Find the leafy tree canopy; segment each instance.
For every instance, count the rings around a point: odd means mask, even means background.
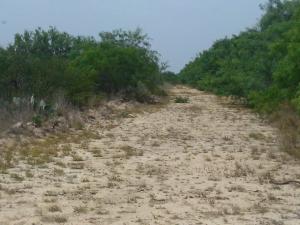
[[[300,109],[300,48],[300,0],[270,0],[261,7],[265,12],[257,26],[232,37],[216,41],[210,49],[201,53],[180,72],[180,79],[186,83],[201,89],[214,92],[223,95],[232,95],[245,98],[250,105],[262,111],[271,111],[283,102],[289,102]]]

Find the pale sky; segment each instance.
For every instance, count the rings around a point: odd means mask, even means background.
[[[99,32],[122,28],[126,30],[141,27],[152,39],[152,43],[153,49],[160,52],[164,61],[167,61],[170,66],[170,70],[177,72],[199,52],[209,48],[215,40],[238,33],[248,27],[254,26],[258,21],[262,13],[258,5],[267,1],[265,0],[0,0],[0,45],[5,46],[12,41],[15,33],[22,32],[26,29],[32,30],[38,27],[47,28],[50,26],[55,26],[61,31],[65,31],[74,35],[90,35],[97,36]]]

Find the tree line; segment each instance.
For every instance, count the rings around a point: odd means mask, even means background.
[[[289,104],[300,112],[300,0],[270,0],[260,7],[265,11],[258,24],[254,27],[247,29],[239,34],[224,38],[215,42],[211,48],[201,53],[192,61],[186,65],[179,75],[183,82],[203,90],[210,91],[220,95],[236,96],[245,99],[250,106],[262,112],[271,112],[279,107],[283,102]]]
[[[99,40],[93,37],[73,36],[65,32],[61,32],[51,26],[47,31],[40,28],[33,31],[26,31],[22,34],[16,34],[13,42],[5,48],[0,48],[0,101],[2,105],[6,102],[10,102],[15,97],[25,97],[29,98],[33,96],[37,99],[42,99],[50,105],[57,93],[62,93],[68,101],[76,105],[82,106],[86,104],[91,97],[120,93],[140,101],[146,101],[150,94],[164,94],[160,87],[163,82],[163,76],[165,68],[161,62],[159,53],[151,49],[151,45],[148,36],[142,32],[139,28],[133,31],[116,30],[111,32],[103,32],[99,34]]]

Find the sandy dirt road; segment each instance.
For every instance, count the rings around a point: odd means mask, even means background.
[[[15,168],[10,169],[8,173],[0,175],[0,225],[58,224],[79,225],[83,224],[124,225],[150,225],[154,224],[169,225],[223,224],[234,225],[300,225],[300,186],[292,183],[287,185],[275,185],[269,181],[300,180],[300,163],[279,152],[275,129],[265,123],[249,110],[229,104],[227,100],[199,91],[180,86],[172,89],[170,103],[151,112],[147,111],[130,115],[124,114],[124,118],[110,121],[109,126],[104,126],[104,121],[96,120],[89,128],[98,135],[78,141],[67,141],[74,155],[54,158],[52,162],[38,167],[21,163]],[[176,96],[187,96],[190,101],[186,104],[177,104],[173,101]]]

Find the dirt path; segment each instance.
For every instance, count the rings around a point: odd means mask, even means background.
[[[300,224],[300,186],[296,184],[282,185],[272,185],[270,179],[282,181],[292,179],[300,180],[300,164],[277,150],[275,130],[264,123],[250,111],[230,105],[218,97],[183,87],[177,87],[172,90],[172,100],[168,105],[154,112],[142,113],[126,118],[118,125],[118,121],[113,122],[109,128],[103,129],[101,120],[90,127],[99,133],[97,137],[87,139],[79,144],[70,143],[70,147],[76,154],[62,159],[57,158],[51,163],[37,167],[22,164],[6,173],[0,175],[0,225],[43,224],[101,224],[105,225],[114,224],[127,225],[131,224],[148,225],[156,224],[167,225],[221,224],[294,225]],[[174,96],[187,96],[191,101],[187,104],[174,104]]]

